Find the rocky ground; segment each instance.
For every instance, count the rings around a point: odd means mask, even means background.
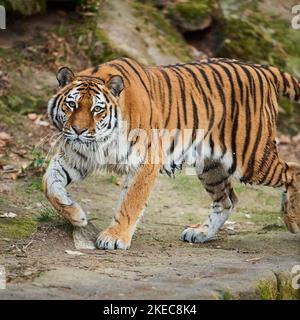
[[[181,6],[164,7],[165,0],[155,6],[146,5],[139,1],[112,1],[102,8],[100,17],[93,11],[84,12],[55,7],[44,16],[18,17],[18,24],[12,24],[9,33],[1,34],[0,47],[0,265],[6,268],[7,290],[0,290],[0,299],[72,299],[126,298],[225,299],[242,298],[265,299],[298,299],[300,293],[291,288],[291,271],[294,265],[300,265],[300,236],[288,233],[281,218],[279,191],[268,188],[234,185],[240,200],[236,209],[216,240],[206,244],[191,245],[180,241],[180,234],[187,225],[203,221],[209,212],[210,200],[196,178],[183,171],[175,180],[160,175],[144,216],[135,234],[131,249],[127,251],[106,251],[77,249],[73,237],[73,230],[48,204],[41,191],[41,178],[47,162],[55,150],[55,130],[50,126],[45,113],[47,100],[56,86],[54,71],[62,64],[69,65],[76,71],[121,55],[131,56],[146,64],[172,63],[214,54],[217,50],[212,40],[221,27],[212,17],[217,17],[221,21],[232,18],[232,5],[224,8],[225,16],[221,15],[219,6],[202,5],[193,7],[203,19],[191,19],[190,12]],[[119,177],[101,175],[70,187],[70,192],[82,205],[94,225],[101,231],[109,224],[122,181]],[[280,115],[280,130],[278,141],[282,158],[291,161],[300,161],[299,117],[293,113],[293,106],[283,103]],[[287,51],[291,54],[287,60],[289,64],[286,68],[298,74],[298,63],[292,54],[297,48],[287,50],[287,43],[278,49],[277,26],[273,26],[272,40],[266,32],[264,52],[268,60],[282,63]],[[224,52],[235,57],[240,39],[249,39],[245,35],[235,38],[230,30],[223,36],[229,37]],[[237,8],[245,11],[242,23],[252,27],[257,18],[249,8]],[[262,59],[257,52],[238,50],[238,54],[247,59],[249,54],[255,61]],[[287,21],[290,17],[285,4],[279,1],[276,9]],[[263,1],[261,11],[270,12],[270,1]],[[261,29],[251,28],[252,35],[261,35]],[[276,50],[269,50],[270,41]],[[249,48],[246,43],[239,48]]]

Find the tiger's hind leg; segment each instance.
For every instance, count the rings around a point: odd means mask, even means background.
[[[182,235],[182,240],[185,241],[195,243],[199,242],[202,243],[213,239],[228,218],[237,200],[237,198],[229,180],[230,178],[223,168],[219,163],[210,162],[206,164],[202,173],[198,175],[204,187],[211,197],[213,201],[212,206],[212,211],[206,221],[202,224],[197,224],[185,229]]]
[[[262,178],[258,178],[255,174],[251,182],[255,183],[283,189],[282,199],[282,203],[283,219],[287,227],[290,232],[295,233],[300,230],[300,165],[293,163],[285,162],[276,156],[271,165],[268,169],[265,174]]]

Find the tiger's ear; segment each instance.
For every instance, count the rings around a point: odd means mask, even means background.
[[[74,72],[73,74],[72,70],[67,67],[61,67],[57,72],[56,77],[59,83],[59,85],[61,88],[65,86],[71,82],[75,77]]]
[[[111,92],[115,97],[118,97],[124,88],[124,82],[121,76],[117,75],[113,75],[109,80],[108,79],[107,86]]]

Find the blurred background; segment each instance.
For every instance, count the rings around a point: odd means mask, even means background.
[[[123,56],[131,57],[146,65],[170,64],[210,57],[227,57],[277,66],[291,73],[300,79],[300,30],[292,29],[292,8],[298,1],[288,0],[114,0],[0,0],[0,4],[6,8],[6,30],[0,30],[0,249],[6,252],[5,260],[8,267],[8,279],[13,282],[34,277],[40,271],[48,270],[50,261],[61,259],[60,252],[70,245],[67,226],[43,198],[41,180],[48,161],[47,154],[55,145],[55,131],[49,123],[46,114],[47,102],[57,87],[55,72],[63,64],[77,71]],[[209,212],[210,201],[196,179],[182,175],[174,181],[160,176],[155,195],[156,202],[150,202],[144,224],[138,230],[138,243],[166,248],[182,246],[177,239],[186,224],[199,222],[199,214],[203,221]],[[280,216],[279,193],[267,188],[239,186],[235,188],[241,200],[234,216],[235,221],[224,231],[225,237],[230,236],[230,241],[214,243],[211,247],[227,250],[253,251],[268,255],[288,254],[283,244],[288,238]],[[71,191],[91,216],[95,215],[99,228],[107,226],[111,218],[115,199],[120,191],[120,181],[117,176],[96,178],[71,187]],[[300,161],[300,107],[281,98],[280,104],[278,140],[281,156],[290,161]],[[24,258],[18,268],[17,248],[28,247],[28,258]],[[300,243],[295,241],[288,246],[292,257]],[[149,255],[153,262],[160,259],[160,254],[153,250]],[[244,237],[251,242],[252,249],[245,249]],[[39,247],[37,239],[47,239],[44,246]],[[273,292],[266,291],[267,298],[274,297]],[[176,260],[177,252],[174,248],[171,255]],[[43,250],[43,255],[38,254],[39,250]],[[57,236],[62,241],[58,245]],[[182,251],[179,256],[184,260]],[[194,260],[198,261],[198,252]]]

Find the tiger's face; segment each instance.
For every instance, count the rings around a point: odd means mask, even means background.
[[[57,78],[61,89],[49,102],[48,109],[49,115],[54,124],[63,134],[65,140],[75,143],[88,144],[94,142],[103,140],[112,133],[118,124],[119,96],[124,87],[122,78],[119,76],[111,76],[107,83],[98,78],[78,76],[76,77],[70,69],[63,67],[57,72]]]

